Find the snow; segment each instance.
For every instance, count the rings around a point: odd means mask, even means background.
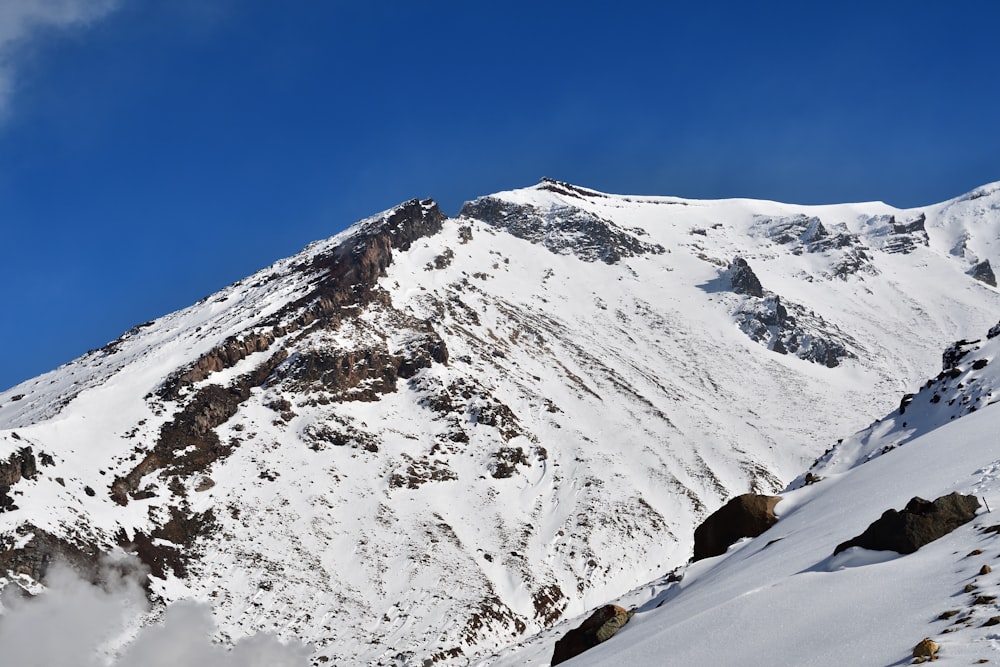
[[[216,429],[222,443],[235,443],[231,454],[183,482],[191,512],[213,511],[219,529],[200,543],[192,577],[152,581],[162,599],[212,602],[220,640],[233,641],[262,630],[309,642],[336,664],[417,664],[443,650],[461,649],[454,663],[545,664],[555,637],[535,608],[539,592],[560,590],[557,613],[570,620],[623,595],[642,609],[620,636],[581,659],[602,665],[626,644],[636,665],[669,651],[678,664],[711,664],[709,649],[760,658],[774,636],[804,637],[774,664],[822,664],[841,642],[891,608],[885,647],[866,640],[842,661],[859,664],[895,661],[932,628],[916,597],[952,595],[974,565],[937,547],[892,561],[854,552],[829,560],[834,545],[856,534],[886,508],[903,506],[910,495],[974,487],[992,502],[994,461],[965,424],[993,427],[987,408],[959,419],[929,411],[931,394],[919,395],[906,415],[893,415],[902,396],[939,372],[941,349],[958,338],[977,338],[998,320],[1000,293],[965,274],[973,263],[988,258],[1000,269],[1000,194],[960,198],[918,210],[899,210],[882,203],[805,206],[741,199],[713,201],[557,192],[543,185],[490,196],[561,215],[574,206],[665,252],[641,254],[611,265],[558,254],[476,219],[447,220],[441,232],[397,253],[379,282],[389,302],[368,306],[338,329],[307,331],[290,344],[291,360],[309,350],[406,349],[427,324],[447,343],[449,363],[432,365],[374,401],[345,401],[277,383],[256,388],[231,419]],[[158,496],[118,506],[108,496],[109,483],[133,468],[184,402],[147,400],[168,376],[232,337],[247,336],[314,285],[318,275],[302,267],[386,217],[384,212],[187,308],[136,328],[108,346],[0,395],[0,461],[24,446],[52,455],[56,464],[14,487],[18,510],[0,514],[0,534],[11,535],[24,520],[45,531],[110,544],[116,531],[149,531],[177,500],[160,478]],[[812,311],[856,340],[856,358],[831,369],[770,351],[739,331],[732,312],[745,298],[731,293],[721,274],[736,254],[746,258],[766,289]],[[688,559],[696,522],[737,492],[783,489],[839,439],[845,442],[819,469],[823,482],[787,492],[773,536],[744,543],[723,557],[689,567],[681,586],[666,585],[662,577]],[[855,235],[873,270],[836,277],[840,248],[813,250],[801,239],[779,244],[769,232],[797,216],[819,219],[825,229]],[[883,251],[886,226],[869,224],[877,215],[911,221],[925,213],[928,241],[901,255]],[[229,383],[270,357],[273,347],[210,375],[197,386]],[[938,462],[912,453],[939,449],[940,432],[963,438],[962,455]],[[491,475],[499,448],[521,449],[525,459],[507,479]],[[996,365],[975,372],[981,397],[992,394]],[[731,623],[738,641],[691,642],[705,631],[721,633]],[[309,435],[324,427],[357,444],[336,446]],[[878,585],[898,576],[906,593],[893,597]],[[443,394],[457,405],[451,412],[430,407]],[[408,487],[409,469],[434,478]],[[292,405],[287,416],[267,406],[282,398]],[[957,536],[971,544],[983,539],[969,527]],[[944,567],[948,574],[923,583],[932,567]],[[990,340],[973,358],[997,356]],[[446,249],[454,253],[448,266],[433,268]],[[869,454],[905,440],[885,457]],[[878,418],[877,430],[849,437]],[[831,596],[844,602],[827,610],[822,601]],[[853,607],[871,611],[836,620]],[[588,242],[568,232],[562,242]],[[196,492],[205,476],[215,485]]]
[[[941,645],[941,656],[962,665],[981,658],[997,659],[1000,648],[995,631],[980,626],[997,612],[996,604],[972,606],[974,595],[995,595],[1000,585],[997,574],[978,575],[981,567],[999,559],[997,535],[977,530],[995,522],[984,508],[975,521],[907,556],[854,548],[832,557],[835,545],[858,534],[886,508],[901,508],[913,495],[930,499],[955,491],[982,497],[990,507],[1000,507],[996,437],[1000,415],[988,410],[944,426],[910,443],[906,448],[818,484],[784,494],[780,521],[767,533],[731,549],[727,554],[689,568],[684,580],[667,591],[662,608],[643,607],[619,635],[567,664],[584,667],[617,664],[657,665],[664,655],[680,665],[750,664],[787,665],[903,664],[919,640],[928,635]],[[956,608],[973,614],[974,622],[952,633],[941,634],[954,621],[936,620],[941,613]],[[964,593],[965,585],[975,582],[976,594]]]

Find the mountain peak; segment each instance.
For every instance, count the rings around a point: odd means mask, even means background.
[[[547,178],[532,187],[479,197],[449,219],[432,200],[408,200],[180,310],[136,327],[100,349],[0,396],[0,579],[36,589],[45,563],[61,554],[84,562],[100,553],[134,552],[149,568],[148,589],[166,603],[189,596],[212,601],[223,637],[273,629],[313,644],[316,663],[420,665],[476,662],[688,560],[694,523],[736,494],[777,492],[817,458],[828,443],[897,408],[899,390],[940,367],[942,341],[980,334],[996,323],[1000,293],[967,274],[967,268],[996,255],[984,239],[998,217],[987,209],[913,212],[866,205],[811,207],[750,200],[693,201],[608,194]],[[993,400],[976,363],[995,354],[984,346],[965,375],[940,382],[940,403],[983,389],[979,409]],[[936,405],[929,394],[910,405],[899,424]]]

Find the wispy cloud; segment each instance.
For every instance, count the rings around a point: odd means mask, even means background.
[[[45,29],[70,29],[84,26],[109,14],[119,6],[121,0],[1,0],[0,5],[0,116],[9,110],[10,100],[15,91],[18,56],[22,48]]]
[[[212,641],[216,628],[209,606],[190,601],[180,601],[168,606],[159,623],[137,628],[139,620],[146,617],[149,608],[139,582],[144,573],[136,561],[120,561],[106,564],[102,571],[102,586],[96,586],[83,581],[65,566],[55,566],[46,577],[46,591],[30,599],[22,599],[5,589],[0,618],[0,652],[3,656],[3,664],[54,667],[231,667],[307,667],[311,651],[307,645],[297,641],[283,642],[273,635],[264,633],[242,638],[229,648]]]

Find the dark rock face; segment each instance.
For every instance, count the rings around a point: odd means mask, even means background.
[[[969,272],[970,275],[977,280],[993,287],[997,287],[997,281],[988,259],[986,259],[976,264]]]
[[[30,536],[26,544],[15,549],[13,538],[9,543],[0,537],[0,572],[11,572],[17,575],[26,575],[36,581],[44,582],[46,574],[51,566],[58,562],[67,564],[88,581],[97,581],[99,569],[98,551],[95,546],[84,544],[74,544],[52,535],[29,524],[24,524],[16,530],[18,536]]]
[[[37,474],[37,466],[35,457],[30,447],[25,447],[12,454],[6,461],[0,461],[0,512],[17,509],[12,498],[8,495],[12,486],[22,479],[31,479]]]
[[[887,550],[905,554],[913,553],[922,546],[947,534],[973,519],[980,506],[979,500],[975,496],[953,493],[930,501],[917,497],[912,498],[901,512],[890,508],[860,535],[837,546],[834,555],[855,546],[873,550]]]
[[[555,206],[545,209],[525,204],[517,204],[490,197],[484,197],[465,204],[460,212],[460,216],[480,220],[494,227],[504,230],[517,237],[542,246],[555,254],[572,254],[586,262],[601,261],[608,264],[614,264],[624,258],[646,254],[662,254],[666,250],[660,245],[641,241],[636,235],[607,220],[586,211],[570,206]]]
[[[1000,336],[1000,322],[991,328],[987,334],[987,339],[991,339],[997,336]]]
[[[942,371],[948,371],[958,366],[962,359],[972,351],[971,347],[979,343],[981,341],[969,341],[964,339],[955,342],[947,348],[945,350],[942,355]]]
[[[729,275],[732,291],[738,294],[743,294],[758,297],[763,297],[764,293],[762,285],[757,277],[744,258],[738,256],[733,259],[728,268]]]
[[[734,543],[743,537],[757,537],[778,521],[773,510],[782,497],[753,494],[748,493],[733,498],[728,503],[705,519],[695,530],[694,561],[723,554]]]
[[[598,609],[579,626],[569,632],[556,642],[551,662],[553,666],[562,663],[607,640],[625,625],[634,613],[616,605],[606,605]]]

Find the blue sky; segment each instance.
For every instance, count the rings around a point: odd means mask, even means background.
[[[812,203],[881,199],[897,206],[918,206],[946,199],[1000,178],[1000,135],[997,131],[1000,3],[836,2],[459,2],[204,0],[4,0],[0,13],[0,283],[5,300],[0,338],[0,389],[44,372],[118,336],[130,326],[180,308],[365,216],[414,197],[433,197],[452,215],[465,199],[554,177],[607,191],[705,198],[742,196]]]

